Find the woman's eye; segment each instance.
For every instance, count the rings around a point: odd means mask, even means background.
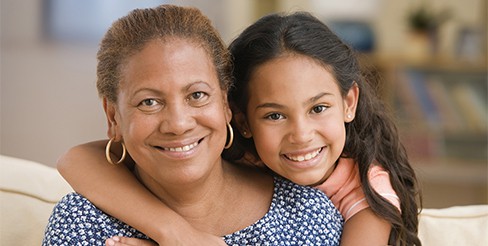
[[[265,119],[266,117],[266,119],[275,120],[279,120],[284,118],[284,116],[278,113],[273,113],[266,115]]]
[[[199,107],[200,106],[206,105],[208,102],[209,94],[201,91],[197,91],[190,94],[187,99],[190,104],[190,105]]]
[[[328,107],[329,106],[321,105],[316,105],[318,106],[314,106],[311,111],[313,112],[311,113],[315,113],[317,114],[325,111]]]
[[[199,92],[195,92],[190,95],[191,99],[196,100],[203,98],[205,95],[205,93],[200,91]]]
[[[140,104],[142,106],[153,106],[157,103],[156,100],[152,99],[147,99],[143,100]]]
[[[142,111],[147,112],[153,112],[157,111],[162,108],[162,104],[160,103],[155,99],[145,99],[141,101],[137,107]]]

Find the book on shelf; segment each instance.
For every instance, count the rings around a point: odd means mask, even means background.
[[[482,82],[484,79],[486,84],[486,78],[478,77],[453,75],[449,73],[432,72],[428,72],[412,69],[406,69],[398,82],[397,107],[402,108],[397,112],[405,114],[399,117],[409,122],[418,124],[418,121],[422,121],[429,128],[433,130],[439,130],[447,133],[451,132],[458,133],[487,133],[488,123],[487,86]]]
[[[483,100],[479,92],[475,91],[475,88],[466,83],[458,83],[453,85],[451,90],[453,99],[457,104],[459,108],[460,113],[465,120],[466,125],[471,132],[477,133],[477,132],[481,133],[486,132],[487,127],[488,123],[488,117],[486,101]]]
[[[433,103],[435,103],[436,107],[439,112],[439,123],[444,130],[448,132],[458,132],[463,130],[464,126],[464,120],[461,115],[457,111],[456,106],[453,100],[447,87],[445,82],[436,77],[432,77],[426,84],[428,90],[433,99]]]

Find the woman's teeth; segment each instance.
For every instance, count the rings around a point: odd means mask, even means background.
[[[307,161],[314,158],[315,157],[320,153],[321,149],[321,148],[309,153],[308,153],[304,155],[296,155],[294,156],[290,155],[286,155],[284,156],[293,161],[299,162],[303,161]]]
[[[198,142],[196,142],[185,146],[172,148],[162,148],[165,150],[173,152],[181,152],[188,151],[192,149],[198,145]]]

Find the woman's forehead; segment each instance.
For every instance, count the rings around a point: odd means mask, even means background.
[[[123,81],[131,81],[140,83],[146,81],[156,81],[167,84],[172,82],[193,81],[204,81],[211,84],[218,83],[217,73],[214,64],[205,49],[193,42],[182,39],[174,39],[161,42],[158,40],[152,40],[145,45],[142,50],[130,57],[122,70],[123,77]]]

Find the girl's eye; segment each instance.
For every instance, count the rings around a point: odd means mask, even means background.
[[[148,98],[150,99],[145,99],[141,101],[137,107],[142,111],[147,112],[155,112],[162,108],[162,104],[161,104],[155,99],[154,99]]]
[[[316,114],[323,112],[328,108],[330,107],[323,105],[316,105],[318,106],[314,106],[311,111]]]
[[[284,116],[278,113],[273,113],[266,115],[265,118],[268,119],[272,120],[274,121],[279,120],[284,118]]]

